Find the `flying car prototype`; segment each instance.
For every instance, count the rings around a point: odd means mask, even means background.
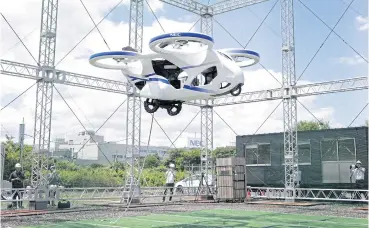
[[[131,84],[135,89],[136,95],[146,98],[144,105],[145,110],[149,113],[154,113],[160,108],[167,109],[168,114],[172,116],[176,115],[181,112],[183,102],[198,99],[207,99],[228,94],[235,96],[239,95],[244,84],[244,77],[242,68],[250,66],[259,62],[260,55],[253,51],[242,49],[227,49],[213,50],[214,41],[212,37],[200,33],[184,32],[182,33],[170,33],[157,36],[151,39],[149,43],[149,48],[155,53],[142,54],[130,47],[126,47],[119,51],[102,52],[94,54],[90,57],[89,62],[94,66],[107,69],[121,70]]]

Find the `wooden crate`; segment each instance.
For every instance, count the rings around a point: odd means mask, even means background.
[[[220,202],[220,200],[241,200],[243,201],[246,197],[246,192],[245,185],[246,187],[245,166],[245,158],[239,157],[231,157],[229,158],[218,158],[216,161],[217,186],[217,198]]]

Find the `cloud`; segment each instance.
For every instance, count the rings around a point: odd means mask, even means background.
[[[360,15],[361,16],[357,16],[356,19],[356,20],[359,25],[359,29],[360,31],[364,31],[369,29],[369,21],[368,17],[364,17]]]
[[[338,63],[350,65],[356,65],[361,64],[366,62],[358,55],[353,56],[355,57],[341,57],[337,59]]]
[[[127,97],[123,95],[68,86],[60,84],[55,85],[80,120],[78,121],[55,89],[53,97],[52,129],[51,138],[63,137],[72,138],[83,129],[79,121],[88,129],[97,129]],[[214,108],[214,147],[228,145],[235,140],[235,135],[223,121],[227,122],[237,134],[253,134],[277,105],[280,101],[263,102],[221,107]],[[60,61],[94,26],[79,1],[60,1],[58,19],[58,25],[56,47],[56,64]],[[21,38],[36,29],[25,41],[26,45],[37,60],[38,55],[39,31],[40,11],[40,1],[36,0],[23,1],[19,0],[8,0],[4,6],[3,12]],[[87,61],[89,54],[108,50],[98,31],[94,30],[57,66],[58,69],[116,80],[126,80],[119,71],[106,70],[97,68],[90,65]],[[36,91],[36,85],[16,101],[0,113],[0,123],[16,138],[18,134],[18,124],[25,118],[26,134],[33,135]],[[184,105],[181,113],[174,117],[169,117],[165,109],[160,109],[155,115],[160,127],[154,122],[150,145],[171,146],[170,142],[162,131],[161,126],[168,136],[173,141],[200,110],[198,107]],[[126,0],[122,9],[122,20],[104,20],[98,27],[112,50],[119,50],[123,47],[128,45],[128,30],[129,8]],[[100,130],[98,134],[104,135],[106,141],[116,141],[125,142],[127,106],[126,102]],[[31,80],[7,76],[1,76],[0,90],[2,107],[35,82]],[[244,92],[281,87],[264,69],[245,71],[245,81]],[[94,0],[85,3],[96,23],[119,1],[111,0],[104,1]],[[195,21],[181,21],[162,16],[158,19],[167,32],[188,31]],[[257,133],[283,131],[283,125],[282,104],[276,111]],[[187,144],[187,137],[200,136],[200,125],[201,115],[199,114],[178,139],[175,144],[176,148]],[[22,45],[18,45],[0,58],[31,64],[35,63]],[[149,52],[148,42],[151,37],[161,34],[162,30],[157,21],[153,20],[144,25],[143,52]],[[333,119],[334,113],[334,108],[323,109],[314,105],[317,97],[306,97],[304,102],[312,112],[320,117]],[[18,42],[17,38],[5,24],[1,29],[1,50],[6,50]],[[141,105],[142,120],[141,127],[141,135],[142,145],[147,143],[151,121],[151,115],[147,114]],[[311,118],[306,111],[301,110],[298,117]],[[281,72],[270,71],[281,82]],[[191,14],[184,11],[182,18],[190,18]],[[3,141],[6,132],[2,128],[0,137]],[[150,3],[158,11],[163,6]],[[26,137],[26,143],[32,144],[32,137]]]

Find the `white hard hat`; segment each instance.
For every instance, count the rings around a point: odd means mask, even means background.
[[[362,164],[360,160],[359,160],[355,163],[358,164]]]
[[[21,168],[21,164],[19,163],[18,162],[15,166],[15,168]]]
[[[170,168],[174,168],[175,166],[172,162],[169,166]]]

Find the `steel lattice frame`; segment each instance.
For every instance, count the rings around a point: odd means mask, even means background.
[[[42,80],[37,81],[35,118],[34,127],[33,156],[31,185],[36,186],[40,186],[44,185],[46,181],[44,171],[48,169],[48,157],[50,150],[50,142],[51,124],[52,112],[53,90],[53,79],[55,76],[55,69],[54,65],[55,59],[56,37],[57,26],[58,0],[43,0],[42,5],[41,28],[40,33],[39,56],[38,63],[41,69],[38,73]]]
[[[58,0],[42,0],[42,13],[39,56],[38,66],[4,60],[0,62],[2,74],[38,80],[37,85],[33,151],[35,155],[32,167],[32,186],[39,186],[43,184],[44,177],[42,173],[47,167],[47,156],[42,156],[44,152],[49,152],[50,146],[50,137],[53,91],[53,83],[56,83],[128,95],[127,106],[127,143],[131,140],[131,147],[127,147],[127,154],[132,154],[131,164],[135,164],[135,156],[139,155],[141,119],[141,102],[139,98],[134,96],[134,92],[127,83],[68,72],[55,70],[54,63],[58,5]],[[201,114],[201,136],[204,143],[201,154],[201,161],[208,161],[208,156],[213,146],[213,107],[218,106],[283,99],[284,126],[285,136],[284,144],[285,160],[285,189],[291,193],[294,200],[294,177],[298,170],[294,165],[298,160],[296,124],[297,120],[296,97],[368,89],[368,77],[355,78],[296,86],[295,68],[293,0],[281,0],[282,46],[282,63],[283,87],[279,88],[244,93],[237,97],[223,96],[210,101],[196,100],[185,103],[202,107]],[[213,32],[213,16],[263,2],[269,0],[226,0],[208,6],[192,0],[158,0],[201,16],[201,31],[212,36]],[[143,0],[131,0],[129,32],[129,45],[142,52],[143,23]],[[134,169],[133,165],[129,177],[134,177]],[[210,163],[202,163],[207,171]],[[291,199],[291,194],[285,197]]]
[[[126,175],[125,186],[130,193],[124,195],[122,200],[126,203],[128,203],[130,199],[136,191],[132,189],[139,190],[139,184],[135,175],[135,168],[140,167],[139,160],[140,156],[141,134],[141,98],[134,95],[136,90],[133,90],[133,94],[128,95],[127,100],[127,108],[126,131],[126,140],[127,144],[126,157],[129,162],[130,170]],[[142,52],[143,38],[143,12],[144,8],[143,4],[143,0],[131,0],[130,5],[129,39],[129,46],[135,48],[138,52]]]
[[[210,155],[213,148],[213,108],[212,104],[213,104],[212,100],[205,101],[206,105],[201,107],[201,152],[200,157],[201,155],[200,167],[201,171],[204,175],[205,180],[207,181],[209,180],[208,176],[214,174],[212,173],[213,167],[213,163]],[[212,9],[205,6],[202,10],[201,21],[201,25],[200,30],[201,32],[210,36],[213,36],[213,20]],[[209,188],[204,189],[207,194],[209,194]]]
[[[285,173],[285,190],[291,194],[286,194],[287,196],[291,195],[293,201],[295,196],[295,178],[297,177],[298,169],[298,158],[297,135],[297,101],[296,96],[291,93],[295,88],[296,84],[294,40],[294,19],[293,0],[281,0],[281,22],[282,44],[282,82],[284,94],[283,102],[284,142],[284,151]],[[291,200],[288,196],[285,200]]]

